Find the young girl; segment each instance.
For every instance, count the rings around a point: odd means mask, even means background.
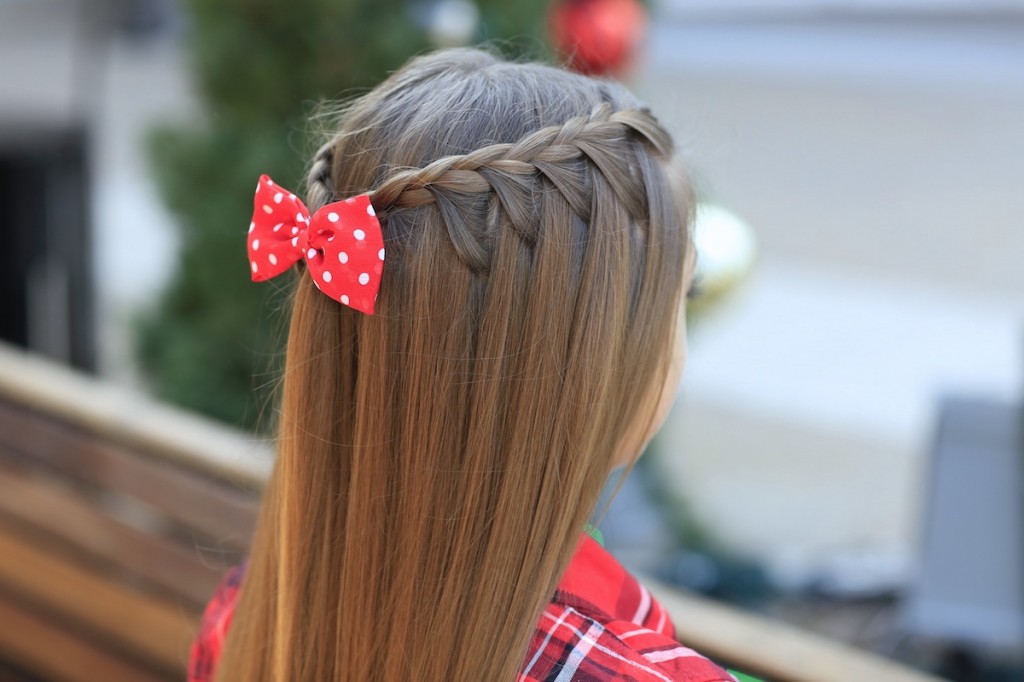
[[[259,184],[247,243],[253,280],[298,269],[288,341],[275,467],[267,485],[250,555],[228,573],[205,612],[190,660],[190,681],[418,681],[610,680],[711,682],[735,678],[674,640],[674,627],[663,607],[584,530],[612,469],[632,466],[666,415],[683,365],[683,308],[695,257],[687,232],[695,205],[691,189],[671,168],[672,140],[658,122],[623,87],[541,65],[508,63],[482,51],[461,49],[416,58],[349,107],[338,128],[314,159],[304,203],[264,175]]]

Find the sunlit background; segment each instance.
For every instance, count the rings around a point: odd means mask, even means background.
[[[669,420],[601,523],[609,548],[637,570],[955,680],[1024,680],[1024,432],[1024,0],[679,0],[504,3],[456,0],[356,3],[322,0],[242,2],[250,24],[233,23],[229,4],[157,0],[0,0],[0,339],[128,391],[167,401],[244,430],[268,430],[265,394],[278,359],[274,293],[251,294],[241,241],[254,174],[265,171],[298,183],[312,144],[303,118],[319,96],[335,97],[368,88],[416,51],[489,39],[512,55],[551,56],[576,39],[577,68],[610,72],[628,83],[669,127],[699,191],[700,293],[691,302],[688,361],[682,388]],[[334,23],[362,41],[332,52],[310,43],[328,39]],[[594,25],[584,5],[603,5]],[[314,34],[317,12],[331,16]]]

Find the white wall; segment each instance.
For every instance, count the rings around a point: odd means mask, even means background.
[[[672,130],[705,195],[747,219],[757,233],[761,253],[753,275],[731,302],[692,330],[683,394],[661,437],[663,470],[701,519],[733,546],[766,560],[795,582],[848,567],[875,565],[879,582],[904,580],[913,562],[937,398],[946,391],[1019,398],[1024,381],[1024,193],[1020,193],[1024,143],[1024,22],[978,22],[968,26],[817,21],[751,23],[657,21],[637,88]]]
[[[937,16],[987,13],[1024,12],[1024,1],[1020,0],[660,0],[659,7],[666,13],[681,16],[700,16],[704,17],[810,15],[823,13],[853,15],[859,14],[886,15],[916,14]]]
[[[22,136],[26,130],[84,128],[88,134],[91,215],[96,296],[96,324],[99,371],[103,374],[129,384],[138,380],[132,361],[132,316],[156,297],[176,263],[177,237],[173,222],[157,193],[150,172],[145,142],[148,131],[160,121],[188,121],[200,115],[180,47],[168,35],[142,39],[115,32],[113,6],[86,0],[37,0],[0,3],[0,63],[5,64],[4,78],[0,78],[0,138]]]

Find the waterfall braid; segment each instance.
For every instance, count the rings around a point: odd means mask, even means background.
[[[306,276],[297,279],[282,387],[277,460],[267,487],[246,573],[217,680],[331,680],[512,681],[522,666],[532,632],[574,550],[618,451],[641,446],[629,439],[636,422],[650,424],[675,341],[693,199],[688,186],[671,168],[672,140],[623,87],[535,64],[510,64],[482,51],[462,49],[418,57],[346,109],[311,163],[307,195],[311,211],[339,197],[369,191],[384,233],[387,256],[375,316],[362,315],[325,297]]]

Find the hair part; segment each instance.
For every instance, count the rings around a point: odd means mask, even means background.
[[[513,680],[519,671],[542,610],[551,598],[609,473],[615,452],[633,421],[653,418],[654,402],[669,364],[682,300],[683,270],[694,200],[688,184],[673,177],[671,138],[624,87],[542,65],[509,63],[480,50],[456,49],[416,58],[347,108],[310,167],[307,197],[311,211],[341,197],[370,191],[388,253],[374,316],[362,315],[322,295],[305,274],[296,281],[282,388],[277,458],[265,492],[244,579],[216,680]]]

